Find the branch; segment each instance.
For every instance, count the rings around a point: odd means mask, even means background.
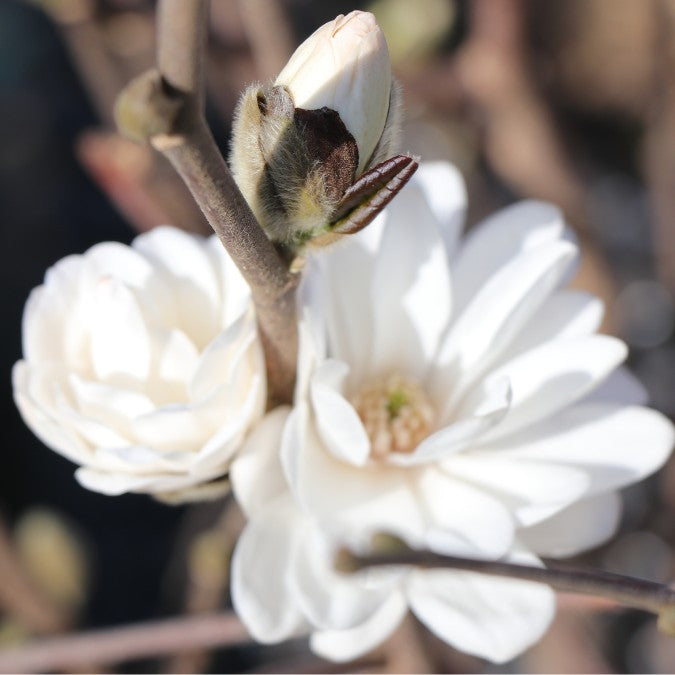
[[[125,627],[82,632],[73,635],[30,642],[23,646],[0,650],[0,673],[52,672],[56,670],[72,671],[81,666],[89,666],[93,663],[108,664],[178,652],[187,649],[203,647],[220,647],[248,642],[250,638],[240,621],[231,613],[220,613],[177,618],[137,624]]]
[[[290,402],[292,397],[297,355],[297,331],[295,319],[295,289],[300,277],[291,273],[258,223],[234,181],[205,121],[203,60],[206,35],[206,0],[160,0],[158,19],[158,70],[149,71],[132,81],[121,94],[116,107],[116,118],[121,131],[135,140],[148,141],[167,157],[186,184],[209,222],[251,288],[266,357],[270,403]]]
[[[342,572],[356,572],[370,567],[406,565],[429,569],[452,569],[506,577],[545,584],[559,591],[592,595],[610,599],[617,603],[659,615],[659,627],[666,632],[675,634],[675,590],[661,584],[603,571],[583,569],[552,564],[542,568],[500,561],[480,560],[439,554],[425,550],[414,550],[407,547],[397,551],[361,556],[343,548],[337,553],[336,566]]]

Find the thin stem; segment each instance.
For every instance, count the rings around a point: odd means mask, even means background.
[[[158,12],[158,71],[149,71],[129,84],[118,100],[116,112],[119,127],[126,134],[138,140],[149,141],[167,157],[184,181],[215,232],[251,287],[266,358],[270,404],[290,402],[292,397],[297,355],[297,331],[295,321],[295,291],[299,278],[291,273],[258,223],[241,193],[215,143],[204,117],[204,79],[203,66],[207,11],[207,0],[160,0]]]
[[[603,571],[583,569],[558,565],[552,565],[542,568],[500,561],[481,560],[438,554],[430,551],[406,549],[399,551],[360,556],[344,549],[339,552],[337,564],[340,570],[353,572],[372,567],[405,565],[431,569],[452,569],[506,577],[546,584],[559,591],[586,594],[603,597],[623,605],[659,614],[664,611],[671,611],[675,606],[675,590],[661,584]]]
[[[230,613],[218,613],[170,619],[115,628],[83,632],[69,636],[32,641],[20,647],[0,650],[0,672],[7,673],[52,672],[56,670],[72,671],[78,667],[100,664],[111,664],[129,660],[179,652],[187,649],[223,646],[245,643],[250,640],[247,632],[236,616]]]

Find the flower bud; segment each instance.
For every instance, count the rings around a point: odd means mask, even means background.
[[[389,109],[392,81],[390,61],[385,37],[372,14],[356,10],[340,16],[321,27],[299,46],[277,78],[275,84],[286,87],[293,99],[296,108],[311,110],[326,107],[336,111],[347,129],[356,141],[359,154],[357,176],[364,170],[383,132]]]

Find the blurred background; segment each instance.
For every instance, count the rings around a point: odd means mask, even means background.
[[[607,309],[604,330],[621,336],[631,347],[630,365],[649,391],[654,406],[673,418],[675,405],[675,0],[377,0],[370,2],[291,0],[213,0],[211,8],[207,115],[219,145],[226,154],[234,105],[247,82],[271,78],[279,71],[296,45],[324,22],[356,8],[373,10],[387,36],[395,72],[403,87],[406,115],[403,149],[431,159],[453,160],[464,173],[469,189],[469,226],[498,208],[522,198],[541,198],[559,204],[579,237],[584,259],[575,284],[604,298]],[[137,233],[166,222],[200,233],[210,231],[184,188],[160,155],[115,136],[111,112],[116,95],[129,79],[152,65],[154,57],[154,3],[142,0],[4,0],[0,4],[0,206],[3,321],[1,325],[3,456],[0,466],[0,647],[18,644],[32,636],[113,625],[228,607],[227,560],[243,519],[226,499],[206,505],[170,508],[141,495],[112,499],[83,490],[73,478],[74,466],[44,447],[22,423],[12,401],[10,371],[21,355],[20,330],[23,304],[50,264],[103,240],[130,241]],[[672,672],[675,667],[675,640],[658,634],[651,616],[561,594],[559,615],[545,639],[515,662],[497,668],[451,650],[410,620],[395,637],[365,661],[337,668],[310,655],[304,640],[268,648],[251,644],[117,664],[90,663],[86,672],[518,672],[603,673]],[[612,542],[573,561],[664,583],[675,578],[675,462],[657,476],[627,491],[622,529]]]

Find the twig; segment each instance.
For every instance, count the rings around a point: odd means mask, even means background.
[[[297,331],[295,321],[295,289],[299,280],[296,275],[292,275],[259,225],[237,187],[227,166],[215,143],[204,117],[203,53],[206,34],[206,0],[161,0],[158,12],[158,71],[149,71],[130,83],[118,99],[116,110],[118,125],[125,134],[137,140],[149,141],[167,157],[184,181],[214,230],[242,273],[251,288],[267,362],[270,403],[287,402],[292,399],[297,353]]]
[[[140,658],[151,657],[197,647],[220,647],[248,642],[250,638],[246,630],[232,613],[220,613],[177,618],[153,622],[141,623],[124,627],[83,632],[73,635],[30,642],[21,647],[0,650],[0,672],[49,672],[61,669],[69,670],[89,663],[110,664]]]
[[[63,629],[68,623],[68,617],[39,594],[25,574],[14,553],[9,535],[2,521],[0,521],[0,607],[12,615],[30,629],[39,632],[54,632]]]
[[[353,572],[372,567],[405,565],[431,569],[452,569],[506,577],[545,584],[559,591],[587,594],[607,598],[626,606],[658,614],[675,612],[675,590],[658,583],[603,571],[576,568],[558,565],[550,565],[546,567],[536,567],[500,561],[481,560],[438,554],[430,551],[406,549],[393,552],[359,556],[343,548],[338,554],[336,565],[342,571]]]

